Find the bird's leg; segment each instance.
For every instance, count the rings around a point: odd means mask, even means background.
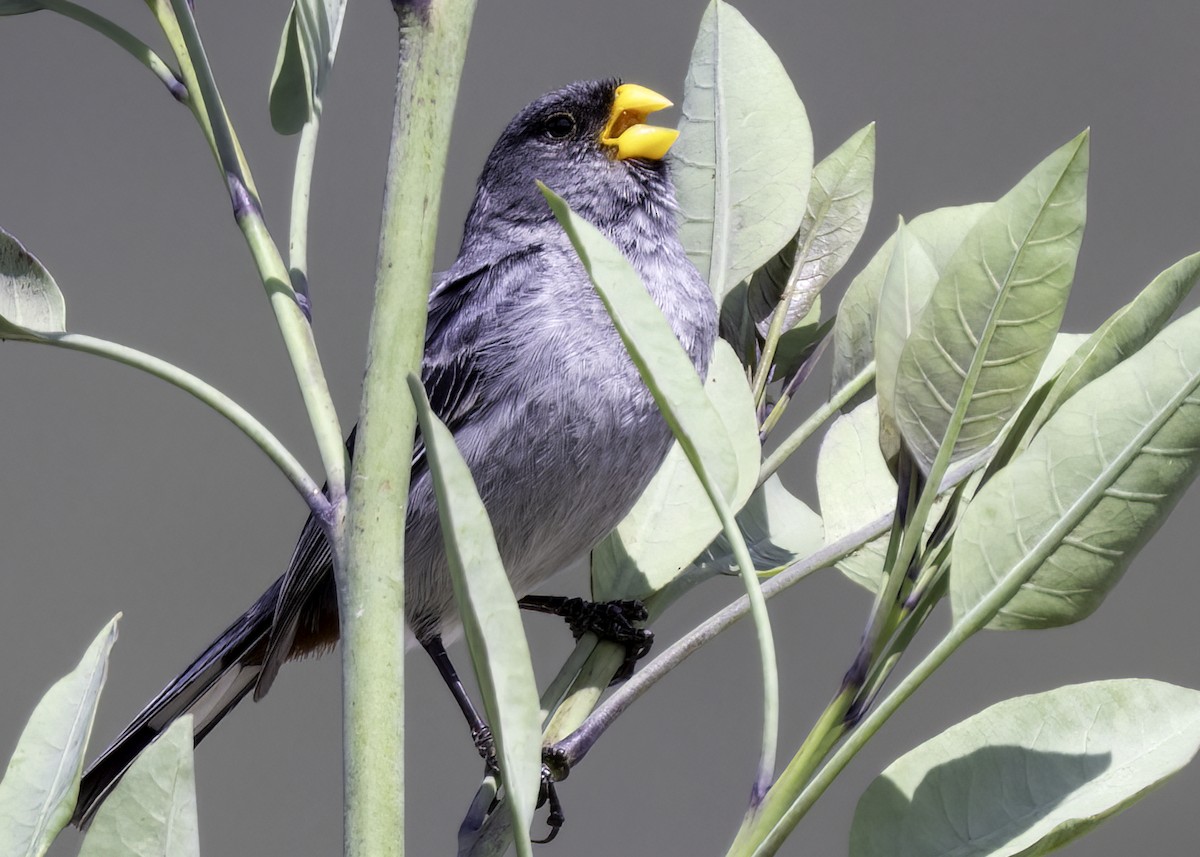
[[[646,620],[648,614],[643,604],[635,600],[620,600],[604,602],[592,602],[584,599],[534,595],[521,598],[518,603],[524,609],[555,615],[564,619],[577,640],[585,632],[595,633],[600,639],[618,643],[626,648],[626,659],[611,681],[614,685],[631,676],[637,662],[648,653],[653,643],[654,635],[649,629],[635,627],[633,623]]]
[[[490,728],[478,713],[455,670],[439,634],[421,642],[467,720],[473,742],[484,761],[487,772],[499,778],[500,774],[494,737]],[[552,768],[551,764],[555,758],[553,748],[545,748],[537,807],[549,803],[547,823],[550,829],[546,837],[539,841],[543,843],[550,842],[557,834],[565,819],[555,786],[556,781],[566,776],[565,767]],[[498,802],[498,797],[488,811],[492,811]]]
[[[490,773],[498,773],[495,742],[490,728],[478,713],[455,670],[445,649],[440,635],[436,635],[427,640],[422,641],[422,645],[430,656],[443,680],[449,689],[468,723],[473,743]]]

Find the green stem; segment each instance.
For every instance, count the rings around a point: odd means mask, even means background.
[[[729,855],[751,854],[758,855],[773,855],[802,818],[857,753],[896,711],[963,643],[986,625],[1042,564],[1043,558],[1032,551],[981,600],[957,622],[934,648],[862,722],[836,751],[807,786],[794,799],[784,794],[769,793],[767,803],[771,811],[760,814],[758,824],[744,837],[741,845],[730,849]],[[1046,538],[1058,535],[1053,530]]]
[[[126,51],[154,74],[177,100],[187,103],[188,92],[179,75],[164,62],[159,55],[138,38],[106,17],[68,0],[38,0],[39,5],[45,10],[54,12],[76,21],[98,32]]]
[[[751,808],[755,807],[765,795],[774,777],[778,743],[779,713],[778,670],[772,630],[760,581],[734,513],[716,485],[706,473],[700,475],[724,528],[726,538],[730,541],[746,590],[749,608],[755,624],[763,681],[763,712],[760,756],[755,779],[751,792]]]
[[[180,368],[157,357],[117,343],[81,334],[45,334],[43,339],[31,339],[27,341],[42,342],[71,350],[103,357],[140,370],[163,380],[190,394],[223,416],[239,429],[265,453],[299,492],[314,514],[322,517],[327,510],[328,504],[320,488],[290,451],[258,420],[232,399],[206,382]]]
[[[381,230],[375,301],[368,342],[368,353],[344,548],[335,555],[343,647],[345,847],[346,857],[387,857],[404,853],[404,782],[403,649],[397,637],[403,611],[405,517],[416,414],[405,378],[420,372],[435,233],[451,123],[474,5],[473,0],[428,0],[422,3],[395,3],[400,32],[399,67]]]
[[[339,506],[345,494],[348,459],[342,432],[322,368],[310,325],[298,302],[290,283],[290,277],[277,246],[268,232],[249,171],[235,137],[218,90],[187,0],[169,0],[201,94],[218,162],[227,183],[237,223],[249,247],[276,316],[314,433],[325,470],[329,497],[334,507]]]
[[[293,289],[304,301],[308,301],[307,250],[311,189],[321,112],[321,101],[319,97],[314,99],[311,116],[300,132],[293,182],[290,212],[289,241],[289,272]]]
[[[873,360],[832,396],[829,401],[811,415],[765,459],[760,469],[759,486],[766,482],[799,447],[844,405],[874,379],[875,371],[875,364]]]
[[[845,733],[845,716],[856,696],[856,688],[844,688],[828,705],[777,782],[772,786],[772,790],[779,789],[795,792],[800,790],[830,750]],[[735,841],[734,849],[746,831],[754,829],[761,807],[755,806],[747,813]]]

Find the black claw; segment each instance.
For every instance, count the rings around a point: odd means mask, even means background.
[[[555,778],[550,767],[544,764],[542,770],[542,776],[537,807],[549,804],[549,812],[546,820],[548,831],[545,837],[541,839],[532,839],[531,841],[538,844],[546,844],[554,840],[558,834],[565,821],[565,817],[555,784]]]

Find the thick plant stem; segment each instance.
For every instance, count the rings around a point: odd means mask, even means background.
[[[421,3],[395,3],[400,33],[399,70],[381,229],[375,304],[371,326],[344,548],[335,555],[343,645],[345,824],[345,854],[349,857],[387,857],[404,853],[403,663],[403,574],[404,532],[415,410],[404,379],[421,369],[429,278],[450,127],[474,4],[469,0],[431,0]]]

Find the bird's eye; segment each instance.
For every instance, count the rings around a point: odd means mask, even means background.
[[[567,113],[556,113],[548,118],[544,124],[543,129],[546,136],[553,139],[563,139],[571,135],[577,126],[574,117]]]

